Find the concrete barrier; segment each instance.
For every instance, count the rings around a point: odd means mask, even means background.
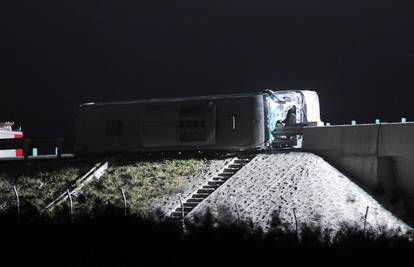
[[[374,156],[357,156],[341,156],[338,163],[336,164],[340,169],[345,171],[349,175],[357,178],[359,183],[373,191],[377,191],[379,189],[380,185],[378,174],[379,174],[378,169],[378,158]]]
[[[381,126],[380,137],[379,156],[399,156],[414,155],[414,123],[392,123],[388,124],[382,124]]]
[[[398,191],[397,194],[405,198],[414,198],[414,123],[391,123],[381,125],[379,148],[379,157],[391,157],[393,161],[393,166],[395,174],[395,186]]]
[[[413,203],[414,195],[414,123],[385,123],[381,124],[335,126],[321,127],[306,127],[303,132],[303,149],[321,156],[369,190],[374,192],[392,197],[397,197],[406,200],[406,204]],[[414,212],[414,205],[412,209]]]
[[[343,155],[377,155],[378,145],[379,125],[356,125],[354,126],[339,126],[317,127],[305,127],[304,131],[303,148],[307,150],[328,151],[334,151]]]
[[[395,184],[399,191],[398,193],[404,197],[414,198],[414,163],[413,165],[414,158],[412,154],[408,156],[400,156],[394,157],[396,175],[395,176]]]
[[[379,125],[356,125],[354,126],[340,126],[318,127],[305,127],[303,137],[303,150],[312,152],[321,156],[331,163],[352,176],[357,177],[358,182],[375,191],[379,185],[378,174],[378,149]]]

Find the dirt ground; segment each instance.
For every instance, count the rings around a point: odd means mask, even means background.
[[[231,215],[230,217],[246,221],[250,221],[264,229],[269,229],[273,214],[277,213],[282,220],[293,227],[297,224],[318,225],[323,229],[338,230],[343,223],[358,228],[363,228],[366,220],[366,227],[372,229],[380,229],[395,230],[400,229],[404,232],[411,228],[381,206],[375,199],[344,175],[326,162],[322,158],[310,153],[295,152],[293,153],[267,154],[258,155],[249,163],[193,210],[190,214],[190,218],[197,214],[202,214],[209,210],[215,215],[220,216]]]

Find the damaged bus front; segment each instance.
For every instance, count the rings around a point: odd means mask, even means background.
[[[267,116],[266,120],[267,124],[267,137],[269,145],[277,148],[286,147],[301,147],[301,143],[302,139],[300,133],[302,127],[309,125],[321,125],[322,123],[320,117],[319,99],[317,93],[313,91],[303,90],[294,90],[278,91],[266,90],[265,103],[266,101]]]

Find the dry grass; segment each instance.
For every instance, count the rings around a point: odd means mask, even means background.
[[[148,211],[154,199],[163,195],[167,195],[182,191],[186,188],[187,184],[185,177],[199,171],[203,165],[203,160],[187,159],[189,160],[163,160],[156,162],[142,161],[127,165],[113,167],[109,168],[107,175],[100,180],[89,186],[79,195],[76,204],[79,210],[88,210],[96,204],[104,207],[109,205],[113,205],[123,207],[124,203],[121,188],[124,190],[127,201],[127,208],[130,213],[139,214],[143,215]]]
[[[133,214],[145,214],[156,197],[173,193],[183,190],[187,184],[185,177],[199,171],[203,166],[206,160],[198,159],[161,159],[151,160],[133,157],[122,157],[111,163],[106,175],[86,186],[78,195],[73,197],[73,205],[75,213],[91,212],[92,207],[104,208],[108,205],[125,207],[121,190],[122,187],[126,195],[128,211]],[[103,159],[93,158],[83,160],[79,159],[75,160],[49,163],[45,162],[33,163],[28,166],[21,164],[0,168],[0,211],[16,206],[16,199],[13,189],[15,185],[19,193],[21,205],[29,203],[41,210],[85,173],[98,161]]]

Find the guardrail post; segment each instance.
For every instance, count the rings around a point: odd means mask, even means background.
[[[237,216],[237,222],[240,223],[240,213],[237,203],[233,204],[235,205]]]
[[[67,189],[67,193],[70,205],[70,211],[69,209],[71,221],[73,220],[73,204],[71,195],[69,189]]]
[[[127,201],[124,189],[121,187],[120,188],[123,198],[124,202],[124,214],[126,217],[127,213]]]
[[[30,146],[30,139],[26,138],[24,140],[24,147],[23,152],[24,156],[24,160],[28,160],[29,156],[31,152],[30,149],[31,151]]]
[[[298,223],[296,214],[296,210],[297,209],[293,208],[293,212],[295,223],[295,229],[296,235],[298,238]]]
[[[185,214],[184,207],[181,195],[179,195],[179,199],[182,213],[182,225],[184,231],[185,229]]]
[[[20,214],[20,204],[19,195],[17,190],[15,186],[13,186],[13,189],[16,196],[17,208],[18,217]]]
[[[369,206],[367,206],[365,215],[364,220],[364,227],[363,230],[365,234],[367,222],[367,218],[369,210]]]
[[[59,138],[56,149],[56,156],[59,158],[61,158],[62,153],[63,139]]]

